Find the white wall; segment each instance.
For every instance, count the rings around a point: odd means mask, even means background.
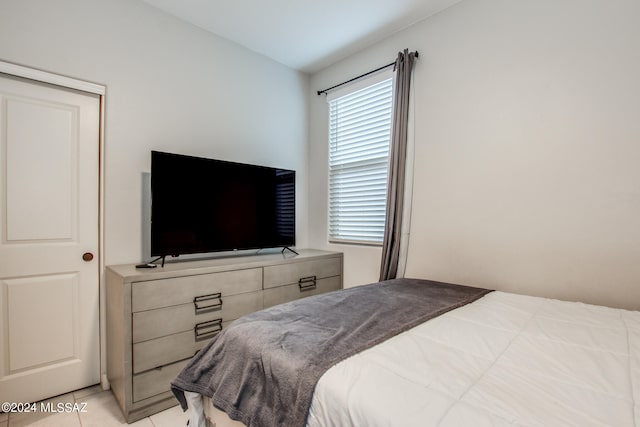
[[[414,74],[415,100],[416,176],[407,275],[523,293],[636,309],[640,309],[640,54],[640,3],[634,0],[565,0],[559,1],[467,0],[311,77],[312,89],[327,87],[393,60],[399,50],[407,48],[421,52]],[[326,105],[322,97],[311,98],[310,151],[317,160],[310,165],[311,194],[326,194]],[[369,270],[379,262],[380,250],[352,247],[346,249],[346,285],[374,280],[378,273]],[[337,248],[326,243],[326,199],[310,200],[310,245]]]
[[[293,169],[297,170],[297,234],[299,247],[307,246],[307,117],[308,77],[230,42],[175,19],[141,2],[133,0],[1,0],[0,5],[0,59],[106,85],[105,170],[105,259],[107,264],[138,262],[142,259],[142,197],[143,173],[149,172],[151,149]]]

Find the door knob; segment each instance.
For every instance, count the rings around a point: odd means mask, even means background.
[[[82,255],[82,259],[87,262],[92,261],[94,257],[94,256],[91,252],[87,252]]]

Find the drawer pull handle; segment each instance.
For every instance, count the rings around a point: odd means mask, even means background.
[[[221,297],[221,293],[216,293],[199,296],[194,297],[193,301],[195,308],[196,312],[200,311],[211,310],[217,309],[222,307],[223,302]],[[199,305],[199,303],[204,303],[208,301],[213,301],[214,302],[207,305]]]
[[[195,325],[194,330],[194,336],[196,341],[208,339],[213,337],[217,335],[223,329],[222,324],[222,319],[215,319],[215,320],[199,323]]]
[[[313,276],[305,277],[299,279],[298,284],[301,292],[302,291],[311,290],[316,288],[316,277],[314,274]]]

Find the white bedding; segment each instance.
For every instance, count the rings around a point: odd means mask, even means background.
[[[422,426],[495,426],[510,425],[533,426],[640,426],[640,313],[609,308],[498,292],[492,292],[474,303],[454,310],[335,365],[322,376],[316,387],[308,420],[308,427],[331,426]]]

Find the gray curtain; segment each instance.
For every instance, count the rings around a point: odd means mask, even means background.
[[[390,144],[389,167],[385,229],[380,272],[380,281],[396,278],[399,257],[404,195],[408,121],[410,85],[413,65],[417,54],[406,49],[399,53],[395,65],[395,81],[392,123],[392,132]]]

